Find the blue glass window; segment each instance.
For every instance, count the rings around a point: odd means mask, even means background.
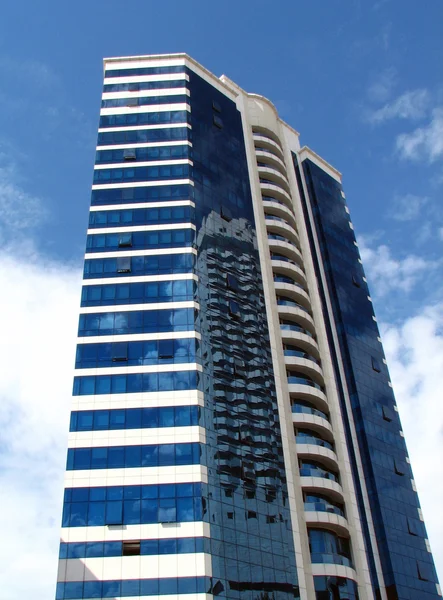
[[[176,66],[168,66],[146,67],[133,68],[115,69],[107,69],[105,72],[105,78],[111,78],[136,76],[160,74],[182,73],[186,73],[188,71],[184,65],[178,65]]]
[[[134,250],[139,249],[154,249],[180,247],[188,247],[192,245],[195,237],[194,229],[188,228],[181,229],[154,231],[141,231],[129,233],[108,233],[104,234],[100,233],[88,235],[86,247],[88,252],[105,252],[115,250],[121,248],[125,249],[129,247]]]
[[[101,132],[98,133],[98,145],[109,145],[135,143],[144,143],[160,141],[179,140],[186,140],[190,135],[190,129],[187,127],[180,127],[168,128],[166,125],[164,128],[154,129],[142,129],[138,130]]]
[[[178,372],[154,373],[149,373],[129,375],[108,375],[82,376],[74,377],[73,395],[99,395],[104,394],[148,392],[197,389],[199,381],[198,375],[196,371],[176,371]]]
[[[96,228],[118,226],[141,225],[150,225],[189,222],[194,221],[194,209],[190,206],[169,206],[165,207],[147,208],[100,211],[91,211],[89,215],[89,228]]]
[[[141,275],[178,274],[192,272],[195,264],[195,255],[190,253],[185,254],[172,254],[107,258],[86,259],[84,265],[84,279],[95,279],[115,277],[122,277],[125,273]],[[182,244],[188,246],[191,244]]]
[[[96,164],[121,163],[127,160],[148,161],[156,160],[181,159],[190,157],[192,153],[189,144],[178,146],[163,146],[143,148],[102,150],[96,152]]]
[[[140,283],[99,285],[83,286],[81,306],[90,306],[149,303],[191,301],[194,297],[194,292],[195,282],[191,280],[178,281],[173,281]]]
[[[129,113],[117,115],[111,115],[101,116],[99,122],[99,128],[114,127],[122,127],[134,125],[154,124],[173,123],[185,123],[189,121],[190,117],[190,113],[185,110],[178,110],[176,111],[150,112],[142,113]]]
[[[184,94],[176,94],[178,95],[156,96],[129,96],[125,98],[104,99],[101,103],[102,108],[133,106],[156,105],[165,104],[184,103],[189,102],[189,97]]]
[[[185,200],[193,198],[193,191],[192,186],[187,184],[181,185],[175,185],[152,186],[142,187],[130,187],[93,190],[91,196],[91,205],[106,205],[145,202],[154,202],[164,200]]]
[[[156,81],[150,81],[130,83],[121,83],[105,84],[103,87],[103,92],[106,93],[127,91],[132,92],[137,91],[157,89],[168,89],[184,87],[188,87],[188,83],[184,77],[178,80]]]

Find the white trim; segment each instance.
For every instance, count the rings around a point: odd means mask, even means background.
[[[119,527],[97,526],[73,527],[66,527],[61,529],[61,542],[67,543],[72,542],[117,541],[140,539],[140,540],[181,538],[192,537],[210,537],[210,527],[209,523],[198,521],[196,522],[189,522],[171,523],[166,527],[160,523],[154,524],[128,525]]]
[[[122,312],[129,311],[152,310],[159,310],[171,308],[193,308],[198,311],[200,308],[199,303],[192,301],[178,301],[176,302],[150,303],[136,304],[106,305],[100,306],[80,307],[79,314],[88,314],[108,312]]]
[[[189,81],[189,75],[184,72],[164,74],[138,75],[129,76],[124,76],[106,77],[106,71],[110,71],[106,68],[104,80],[104,85],[114,84],[119,83],[141,83],[145,82],[168,81],[173,81],[184,80]]]
[[[196,577],[212,575],[212,555],[203,553],[189,554],[168,554],[156,556],[150,555],[132,556],[102,557],[75,559],[59,559],[57,582],[77,582],[116,579],[130,580],[145,579],[154,579],[168,577],[183,577],[192,576]],[[193,594],[187,595],[193,597]]]
[[[134,91],[127,90],[115,92],[103,92],[102,96],[102,100],[124,99],[146,97],[160,97],[172,95],[185,95],[190,96],[189,89],[183,85],[182,87],[162,88],[158,88]]]
[[[159,333],[159,332],[152,333],[126,334],[121,335],[117,334],[99,336],[77,337],[77,344],[90,344],[94,343],[117,342],[147,341],[152,340],[188,339],[194,339],[201,340],[201,334],[193,329],[188,331],[166,332]]]
[[[181,427],[148,428],[132,429],[92,431],[69,432],[68,449],[126,446],[147,445],[155,445],[185,443],[206,443],[206,435],[205,428],[198,426],[185,426]]]
[[[119,277],[107,278],[97,278],[85,279],[81,282],[83,286],[102,284],[104,285],[116,283],[142,283],[153,282],[174,281],[191,280],[198,281],[198,276],[194,275],[190,272],[185,274],[149,275],[120,278]]]
[[[152,58],[152,55],[141,57],[143,56],[123,57],[108,57],[103,59],[104,63],[104,70],[105,74],[113,70],[129,69],[134,68],[134,69],[150,67],[185,66],[185,55],[181,54],[179,56],[175,55],[173,59],[168,57],[172,55],[157,55],[159,58]]]
[[[87,229],[87,235],[92,235],[112,233],[129,233],[143,231],[163,231],[168,230],[191,229],[196,230],[195,224],[188,222],[181,223],[171,223],[150,225],[130,226],[123,226],[109,227],[97,229]]]
[[[164,467],[143,467],[108,469],[80,470],[65,471],[65,487],[68,488],[113,486],[118,485],[144,485],[168,483],[207,483],[208,479],[207,472],[207,467],[199,464],[197,465],[176,465]]]
[[[175,140],[159,142],[148,142],[129,144],[111,145],[97,146],[95,151],[98,151],[128,149],[149,148],[152,147],[158,148],[156,147],[183,146],[187,145],[192,147],[192,142],[186,140]]]
[[[176,201],[155,202],[149,203],[150,202],[138,203],[119,204],[113,205],[95,205],[90,207],[90,212],[121,210],[143,208],[160,208],[165,207],[186,206],[190,206],[195,208],[195,203],[191,200],[178,200]]]
[[[133,597],[133,600],[189,600],[189,594],[174,594],[170,595],[165,595],[151,596],[153,595],[145,596],[141,596]],[[213,595],[208,594],[204,593],[199,593],[197,594],[192,594],[192,600],[213,600]],[[113,600],[127,600],[127,597],[115,597],[114,595]],[[79,598],[73,600],[95,600],[97,599],[91,598]]]
[[[100,116],[112,116],[130,114],[151,113],[175,111],[186,111],[190,112],[190,107],[189,103],[178,102],[174,103],[151,105],[134,106],[103,108],[100,111]]]
[[[164,392],[140,392],[129,394],[114,394],[91,396],[72,396],[71,411],[115,409],[146,408],[153,408],[179,406],[204,406],[204,396],[202,392],[195,390],[179,390]]]
[[[192,126],[185,122],[180,123],[160,124],[149,124],[132,126],[112,127],[98,128],[98,133],[129,131],[145,130],[162,129],[179,128],[186,127],[192,130]]]
[[[143,256],[164,255],[177,254],[193,254],[197,255],[197,250],[191,247],[186,247],[182,248],[174,248],[152,249],[126,251],[102,252],[93,252],[85,254],[85,259],[104,258],[115,258],[122,257]]]
[[[127,366],[125,362],[120,363],[116,363],[122,366],[96,368],[83,368],[75,369],[74,372],[75,376],[88,376],[111,375],[123,375],[136,374],[157,373],[174,372],[203,371],[203,367],[195,362],[191,363],[163,364]]]
[[[193,161],[189,159],[170,159],[172,160],[145,161],[141,162],[131,161],[127,161],[119,163],[110,163],[102,164],[102,163],[94,165],[94,170],[119,169],[130,168],[134,168],[162,166],[170,166],[188,164],[193,166]]]
[[[94,184],[91,189],[93,190],[116,189],[121,188],[144,187],[153,187],[171,185],[194,185],[193,181],[188,178],[183,179],[179,179],[161,180],[153,181],[137,182],[133,182],[113,184]]]

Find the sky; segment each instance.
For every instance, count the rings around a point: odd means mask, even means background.
[[[443,578],[443,401],[443,3],[439,0],[418,3],[411,0],[278,0],[273,3],[255,0],[213,2],[165,0],[157,3],[147,0],[74,2],[18,0],[3,5],[0,26],[0,333],[0,532],[0,600],[46,600],[54,597],[63,483],[82,265],[101,94],[103,57],[161,53],[186,52],[217,75],[225,74],[247,91],[269,97],[284,120],[301,133],[301,143],[310,147],[343,173],[343,183],[374,303],[437,569]]]

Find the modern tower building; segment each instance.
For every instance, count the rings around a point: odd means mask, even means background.
[[[218,598],[249,600],[437,600],[440,592],[374,312],[341,183],[340,173],[299,141],[299,134],[281,119],[269,99],[245,92],[226,77],[218,78],[185,54],[106,59],[103,91],[84,269],[56,599],[124,598],[181,600]]]

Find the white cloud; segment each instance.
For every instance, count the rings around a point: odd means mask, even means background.
[[[443,241],[443,227],[442,227],[438,229],[438,234],[439,238]]]
[[[414,120],[422,118],[426,116],[426,112],[429,106],[430,97],[429,92],[425,89],[419,89],[406,92],[393,101],[386,104],[382,107],[376,110],[371,111],[368,115],[368,120],[372,123],[379,124],[391,119],[409,119]]]
[[[390,68],[385,69],[379,73],[368,89],[368,95],[370,100],[374,102],[386,102],[390,97],[397,82],[397,74],[394,68],[390,67]]]
[[[60,525],[64,464],[65,460],[76,329],[80,289],[80,273],[71,266],[47,260],[34,251],[23,256],[22,249],[15,248],[8,251],[3,250],[0,266],[0,288],[3,292],[0,297],[0,363],[3,367],[0,382],[0,482],[1,496],[0,529],[2,533],[2,543],[0,547],[0,578],[3,590],[8,590],[8,600],[31,597],[35,600],[54,598]]]
[[[361,235],[358,240],[361,258],[373,286],[376,295],[383,296],[392,291],[398,291],[409,292],[420,279],[441,265],[441,262],[437,261],[428,260],[416,255],[411,254],[402,259],[394,258],[388,246],[382,244],[374,248],[369,247],[368,239]]]
[[[440,459],[443,454],[443,413],[441,397],[443,388],[443,303],[436,306],[426,308],[419,314],[406,319],[402,324],[397,326],[388,324],[381,326],[385,351],[411,462],[436,566],[443,576],[443,521],[441,517],[443,502],[443,463]]]
[[[443,156],[443,108],[440,107],[433,110],[431,119],[428,125],[416,129],[411,133],[405,133],[398,136],[396,140],[396,149],[401,158],[417,161],[425,161],[431,163],[435,162],[439,157]]]
[[[398,221],[408,221],[416,219],[420,214],[424,206],[428,203],[429,199],[428,198],[411,194],[407,194],[404,196],[397,196],[394,198],[393,205],[389,212],[389,216]]]

